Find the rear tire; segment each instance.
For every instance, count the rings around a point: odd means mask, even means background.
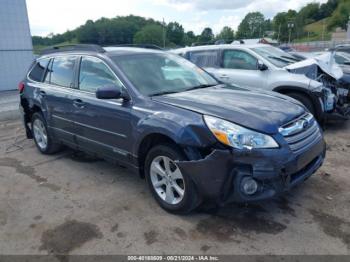
[[[43,154],[53,154],[61,150],[62,146],[60,143],[55,143],[52,134],[50,134],[49,130],[48,130],[46,122],[42,114],[38,112],[39,113],[34,113],[31,120],[31,128],[35,144],[40,152]]]
[[[185,214],[191,212],[201,203],[195,187],[194,183],[189,176],[182,172],[176,164],[176,160],[182,161],[186,160],[183,153],[175,146],[171,144],[166,144],[164,145],[159,145],[152,148],[148,153],[145,162],[145,172],[146,180],[152,193],[152,194],[160,206],[168,212],[179,214]]]

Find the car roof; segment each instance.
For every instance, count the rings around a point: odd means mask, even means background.
[[[170,52],[179,53],[191,51],[213,50],[224,49],[236,48],[237,49],[250,49],[260,47],[272,46],[271,45],[263,44],[225,44],[221,45],[207,45],[191,47],[188,47],[170,50],[172,51]]]
[[[105,50],[107,55],[112,56],[123,55],[142,54],[149,54],[156,53],[154,54],[164,53],[164,51],[162,50],[153,49],[136,47],[104,47]]]

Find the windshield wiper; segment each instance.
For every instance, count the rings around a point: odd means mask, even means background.
[[[178,93],[178,91],[165,91],[161,92],[149,95],[153,97],[154,96],[158,96],[170,94]]]
[[[188,91],[198,89],[206,88],[216,86],[216,84],[202,84],[200,85],[194,86],[185,90],[186,91]]]
[[[189,91],[192,90],[205,88],[209,87],[216,86],[216,84],[200,84],[202,85],[198,85],[184,90],[172,91],[167,91],[156,93],[149,96],[153,96],[151,97],[155,96],[159,96],[163,95],[172,94],[176,93]]]
[[[289,64],[293,62],[294,61],[292,61],[285,59],[284,59],[280,57],[272,56],[268,56],[268,58],[274,59],[282,62],[285,63]]]
[[[302,60],[294,57],[284,56],[280,56],[283,58],[298,62]]]

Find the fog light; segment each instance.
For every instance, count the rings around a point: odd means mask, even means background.
[[[252,178],[248,177],[244,177],[241,182],[241,189],[244,194],[248,195],[252,195],[256,193],[258,189],[258,183]]]

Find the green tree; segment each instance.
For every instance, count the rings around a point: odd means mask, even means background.
[[[281,12],[277,14],[276,15],[273,20],[273,29],[275,33],[275,38],[279,40],[281,42],[287,42],[289,39],[289,32],[288,23],[295,23],[296,15],[297,17],[297,12],[294,10],[288,10],[288,12]],[[296,36],[295,30],[296,26],[294,26],[291,30],[291,40],[293,40]]]
[[[348,20],[349,20],[350,8],[350,1],[348,0],[340,0],[338,5],[331,17],[328,24],[328,29],[333,29],[337,27],[341,27],[344,29],[346,29]]]
[[[171,22],[167,25],[166,29],[167,37],[168,40],[176,45],[181,45],[183,44],[184,36],[185,35],[183,27],[179,23],[175,22]]]
[[[79,42],[84,43],[98,43],[98,33],[95,24],[92,20],[88,20],[84,25],[78,28],[77,33],[77,37]]]
[[[302,8],[300,10],[297,15],[297,21],[298,21],[300,25],[305,25],[311,23],[320,19],[320,7],[319,3],[310,3],[308,4]]]
[[[197,38],[193,31],[189,31],[185,33],[184,38],[184,43],[186,46],[190,46],[194,43],[197,42]]]
[[[161,25],[147,25],[134,35],[134,43],[137,44],[154,44],[159,46],[163,46],[163,29]]]
[[[213,41],[214,37],[214,36],[213,32],[211,28],[208,27],[204,29],[199,37],[200,42],[207,43]]]
[[[217,40],[222,40],[220,39],[227,41],[225,42],[230,42],[234,40],[234,31],[228,26],[224,26],[226,27],[223,27],[219,34],[216,37]]]
[[[265,19],[263,14],[259,12],[249,12],[244,18],[239,25],[238,28],[236,35],[236,38],[244,39],[245,38],[258,38],[262,36],[264,32],[264,25]]]
[[[331,16],[333,12],[337,7],[339,3],[339,0],[328,0],[327,3],[325,3],[320,6],[319,13],[319,19],[322,19]]]

